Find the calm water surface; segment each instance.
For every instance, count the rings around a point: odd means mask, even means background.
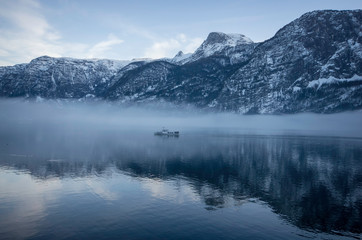
[[[250,135],[186,131],[178,138],[153,137],[152,131],[132,131],[109,129],[94,130],[68,127],[55,128],[44,125],[19,125],[11,130],[5,126],[1,126],[0,137],[0,239],[108,239],[112,238],[137,239],[359,239],[362,235],[362,140],[347,138]]]

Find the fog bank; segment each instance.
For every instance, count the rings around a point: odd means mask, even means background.
[[[182,107],[158,104],[132,107],[102,102],[87,103],[83,102],[50,101],[40,102],[26,102],[15,99],[7,100],[3,98],[0,102],[0,130],[3,131],[25,127],[48,127],[73,129],[75,131],[95,131],[108,130],[131,131],[145,131],[154,132],[165,126],[171,130],[179,130],[183,134],[207,132],[211,133],[273,135],[305,135],[351,137],[362,137],[362,128],[361,123],[362,115],[361,111],[325,115],[308,113],[289,115],[240,115],[229,113],[215,113],[205,112],[189,107]]]

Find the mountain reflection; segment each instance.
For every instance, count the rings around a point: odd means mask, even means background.
[[[227,198],[231,197],[238,201],[250,198],[257,198],[267,203],[278,214],[300,228],[329,232],[335,231],[361,233],[362,205],[361,189],[362,185],[362,144],[361,140],[330,138],[287,137],[215,135],[210,134],[200,135],[195,134],[185,135],[178,138],[160,138],[140,133],[135,134],[115,133],[88,136],[80,138],[75,135],[56,134],[33,131],[9,135],[0,139],[0,163],[3,168],[12,168],[28,172],[36,178],[45,180],[55,177],[64,178],[69,177],[73,178],[93,176],[106,176],[111,168],[137,178],[149,178],[163,180],[185,178],[204,202],[206,209],[211,210],[226,207]]]

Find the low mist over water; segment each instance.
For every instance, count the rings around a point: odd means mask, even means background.
[[[235,239],[359,239],[361,234],[362,194],[362,131],[360,126],[361,112],[326,115],[309,114],[268,116],[253,115],[247,116],[224,113],[211,113],[198,111],[189,107],[180,108],[163,104],[132,107],[106,103],[28,102],[17,100],[1,100],[0,108],[0,239],[67,239],[71,238],[88,239]],[[180,137],[154,136],[154,132],[163,127],[180,131]]]
[[[224,133],[239,134],[276,135],[307,135],[353,137],[362,137],[362,128],[360,122],[362,115],[361,111],[332,114],[317,114],[309,113],[289,115],[241,115],[230,113],[216,113],[203,111],[187,106],[177,106],[163,103],[132,106],[127,106],[119,104],[100,102],[71,102],[65,101],[25,102],[21,100],[0,100],[0,108],[1,126],[10,131],[24,127],[30,124],[34,127],[49,128],[57,131],[63,128],[68,128],[80,131],[84,130],[88,133],[96,132],[104,129],[136,131],[156,131],[163,127],[179,130],[183,133],[213,131],[220,131]]]

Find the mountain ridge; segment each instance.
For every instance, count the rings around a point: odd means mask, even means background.
[[[92,96],[108,100],[115,100],[123,102],[140,102],[165,101],[177,104],[190,104],[200,108],[216,111],[230,111],[246,114],[269,114],[310,112],[331,113],[362,108],[362,10],[317,10],[305,14],[281,28],[272,38],[257,44],[241,34],[226,34],[212,31],[198,49],[190,55],[179,52],[174,58],[131,62],[123,65],[115,60],[80,60],[64,58],[59,59],[42,57],[34,59],[30,63],[0,68],[0,97],[30,97],[39,96],[47,98],[82,98],[86,96]]]

